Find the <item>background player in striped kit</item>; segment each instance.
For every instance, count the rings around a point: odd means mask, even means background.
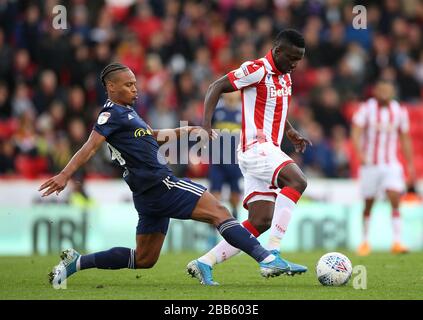
[[[401,244],[401,224],[399,208],[401,194],[406,190],[403,168],[397,157],[398,149],[398,136],[406,159],[408,173],[411,181],[415,180],[415,171],[412,156],[412,149],[409,134],[409,122],[407,110],[394,100],[395,90],[394,84],[387,80],[380,79],[376,84],[374,90],[374,97],[363,103],[355,114],[353,119],[352,138],[354,146],[360,160],[360,180],[362,196],[365,200],[364,215],[363,241],[358,250],[358,254],[364,256],[369,254],[371,250],[368,239],[370,215],[375,199],[380,192],[385,192],[392,206],[393,240],[391,251],[395,253],[405,253],[409,250]]]
[[[267,248],[279,256],[281,240],[286,232],[293,211],[307,184],[305,176],[292,159],[281,150],[280,146],[284,132],[294,145],[297,152],[303,152],[310,141],[299,134],[287,120],[288,108],[292,90],[292,83],[290,75],[304,55],[305,45],[303,36],[297,30],[287,29],[282,31],[276,36],[273,47],[263,58],[243,63],[239,68],[230,72],[210,85],[205,100],[205,110],[203,128],[211,134],[211,119],[220,95],[224,93],[240,90],[242,99],[242,128],[238,155],[239,165],[244,177],[244,196],[243,205],[249,212],[248,219],[242,223],[256,237],[270,228],[270,235]],[[202,282],[204,278],[212,279],[212,266],[241,252],[223,240],[217,246],[194,262],[203,267]],[[308,268],[285,260],[289,265],[288,274],[305,273]]]

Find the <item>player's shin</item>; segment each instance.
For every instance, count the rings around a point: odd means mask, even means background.
[[[399,209],[393,209],[392,212],[392,217],[393,235],[393,239],[395,243],[400,243],[401,241],[401,222],[400,213]]]
[[[208,265],[212,267],[216,264],[225,261],[238,254],[241,250],[229,244],[226,240],[222,240],[213,248],[197,260]],[[241,225],[257,238],[260,234],[258,230],[246,219]]]
[[[82,270],[91,268],[106,269],[120,269],[124,268],[135,269],[135,250],[133,249],[121,247],[115,247],[108,250],[86,255],[81,256],[77,264],[77,270]]]
[[[219,225],[217,228],[220,233],[225,240],[231,245],[238,248],[246,253],[252,257],[258,262],[268,262],[272,261],[275,257],[268,251],[262,247],[258,241],[252,234],[242,227],[236,219],[228,219]]]
[[[294,209],[297,202],[301,196],[301,193],[294,189],[289,187],[283,187],[276,199],[274,213],[271,226],[270,231],[269,239],[267,248],[271,251],[274,250],[280,251],[280,245],[281,241],[284,236],[291,218]]]

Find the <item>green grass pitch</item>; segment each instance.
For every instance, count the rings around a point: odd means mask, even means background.
[[[220,300],[241,299],[252,300],[271,299],[423,299],[423,253],[413,253],[405,255],[395,256],[388,253],[375,253],[367,257],[358,257],[350,252],[341,251],[349,257],[354,265],[365,265],[367,272],[367,289],[363,290],[354,289],[353,284],[354,275],[345,287],[325,287],[319,284],[315,276],[315,263],[324,251],[293,253],[284,255],[287,259],[307,265],[310,269],[306,274],[293,277],[283,276],[266,280],[259,275],[258,266],[252,259],[245,255],[240,256],[215,267],[214,277],[221,285],[217,287],[200,286],[197,281],[186,274],[185,265],[199,254],[194,253],[172,254],[163,254],[154,268],[146,270],[123,270],[113,271],[91,269],[76,274],[67,280],[67,290],[55,290],[47,283],[47,274],[58,261],[57,256],[9,257],[0,257],[0,300],[9,299],[150,299],[158,300],[163,299],[179,300],[200,299]]]

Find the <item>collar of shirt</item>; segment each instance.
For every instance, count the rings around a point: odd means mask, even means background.
[[[272,50],[269,50],[265,57],[269,62],[272,68],[272,72],[276,74],[276,75],[280,75],[283,74],[282,72],[278,70],[275,64],[273,59]]]
[[[109,101],[114,104],[125,108],[128,109],[133,110],[133,107],[130,105],[125,105],[117,103],[113,101],[109,98],[106,100]]]

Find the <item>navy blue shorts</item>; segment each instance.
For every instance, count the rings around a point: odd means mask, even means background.
[[[167,232],[170,218],[183,219],[190,219],[193,211],[203,193],[207,188],[186,178],[179,179],[173,176],[169,176],[158,185],[146,191],[141,194],[133,195],[134,204],[139,216],[137,230],[137,234],[147,234],[159,232],[166,234]]]
[[[229,184],[231,192],[235,192],[240,193],[239,180],[242,176],[242,174],[237,164],[211,164],[209,170],[210,190],[213,192],[221,192],[223,184]]]

